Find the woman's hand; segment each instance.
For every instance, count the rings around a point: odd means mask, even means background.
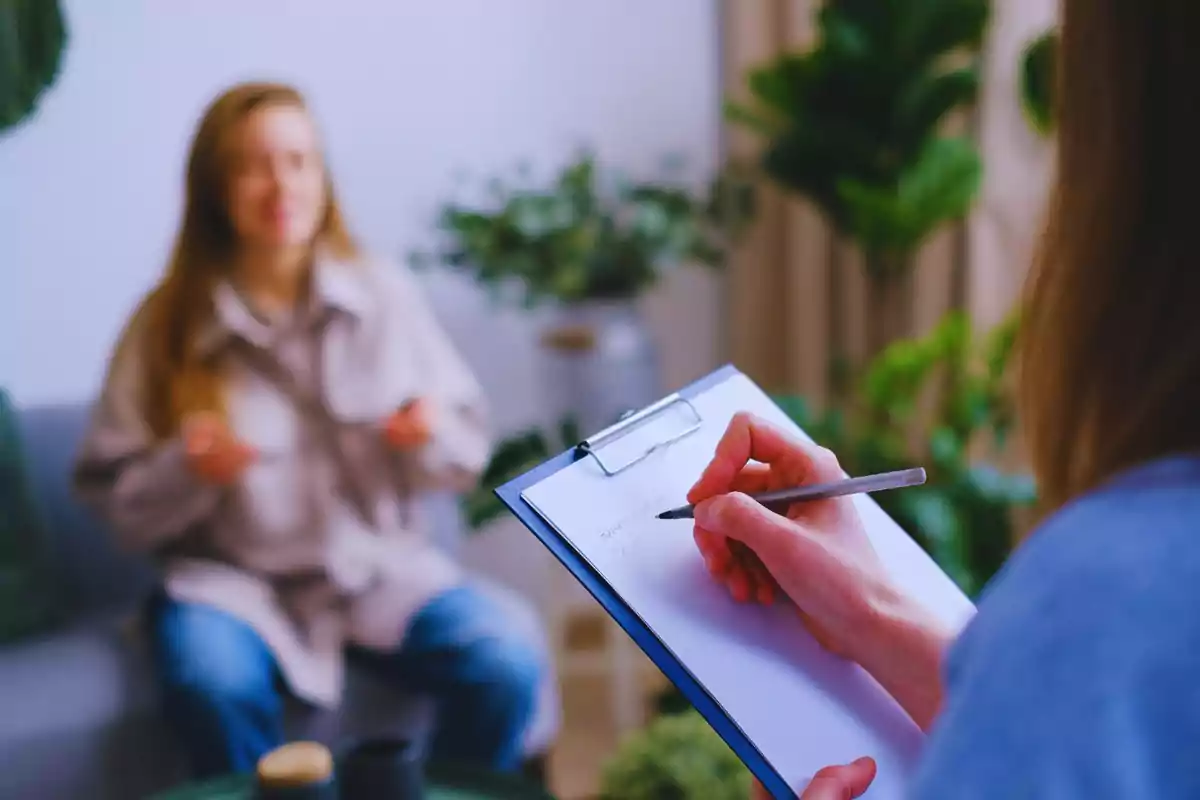
[[[853,499],[846,497],[796,504],[782,517],[749,498],[746,494],[843,479],[844,475],[834,455],[826,449],[793,439],[756,417],[740,414],[733,419],[717,447],[714,457],[688,495],[689,502],[695,503],[695,539],[713,576],[725,584],[736,600],[772,603],[779,588],[793,603],[811,631],[826,648],[853,659],[862,646],[856,640],[877,603],[894,595],[887,575],[867,537]]]
[[[424,399],[417,399],[406,403],[386,420],[384,426],[384,438],[390,446],[399,450],[412,450],[423,446],[431,440],[432,434],[428,404]]]
[[[790,599],[813,636],[826,648],[861,665],[877,679],[923,728],[929,727],[940,705],[940,657],[953,636],[894,586],[869,541],[852,497],[796,503],[782,516],[753,501],[747,494],[818,482],[836,481],[845,477],[834,455],[824,448],[792,438],[755,416],[736,414],[716,448],[715,456],[687,496],[695,504],[695,540],[712,574],[740,601],[773,602],[778,589]]]
[[[875,778],[877,767],[873,759],[866,756],[849,764],[826,767],[817,772],[801,795],[799,800],[851,800],[862,796]],[[754,800],[770,800],[769,796],[760,783],[754,782]]]
[[[220,416],[207,412],[191,414],[182,421],[181,430],[185,454],[189,467],[195,475],[205,482],[218,485],[232,484],[257,457],[257,450],[239,440]]]

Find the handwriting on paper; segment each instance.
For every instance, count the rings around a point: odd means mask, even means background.
[[[641,498],[630,507],[627,512],[601,530],[598,535],[603,539],[613,539],[618,537],[631,525],[644,525],[647,521],[666,508],[669,500],[664,492]]]

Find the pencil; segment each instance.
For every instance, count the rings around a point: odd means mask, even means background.
[[[925,483],[926,473],[922,467],[858,477],[822,484],[814,484],[750,495],[752,499],[771,509],[782,513],[794,503],[827,499],[861,493],[866,493],[917,486]],[[656,518],[664,520],[687,519],[694,517],[695,504],[691,504],[661,512]]]

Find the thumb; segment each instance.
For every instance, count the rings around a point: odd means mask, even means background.
[[[700,503],[694,509],[695,522],[700,528],[742,542],[754,550],[764,549],[769,551],[780,542],[796,536],[796,526],[792,521],[772,511],[743,493],[734,492],[711,498]]]
[[[823,768],[816,773],[802,795],[800,800],[848,800],[861,797],[869,787],[876,774],[877,766],[873,759],[866,756],[849,764]]]

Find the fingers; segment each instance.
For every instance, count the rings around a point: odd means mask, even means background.
[[[741,542],[748,546],[761,558],[770,559],[772,553],[778,552],[780,545],[791,541],[797,536],[799,529],[795,522],[774,512],[740,492],[732,492],[705,500],[697,504],[694,511],[696,525],[714,534]]]
[[[193,467],[206,481],[223,484],[233,482],[246,466],[258,459],[258,450],[237,438],[222,418],[215,414],[204,412],[188,416],[183,422],[181,429],[185,453]]]
[[[720,491],[700,496],[694,491],[689,491],[687,498],[690,503],[697,503],[716,495],[728,492],[739,492],[750,494],[768,491],[780,487],[780,475],[769,466],[764,464],[751,463],[746,465],[733,479],[730,485]]]
[[[862,796],[875,778],[877,767],[873,759],[865,756],[847,765],[832,766],[821,769],[814,776],[801,796],[801,800],[851,800]]]
[[[428,403],[423,399],[420,398],[406,402],[400,409],[400,415],[411,424],[415,427],[423,427],[426,425],[428,413]]]
[[[196,458],[205,456],[212,452],[215,446],[215,437],[210,431],[204,430],[197,430],[184,435],[184,442],[185,453],[192,458]]]
[[[739,602],[754,602],[764,605],[772,605],[778,596],[775,581],[761,560],[745,545],[716,534],[697,526],[694,530],[694,538],[709,572],[714,579],[725,586],[735,600]]]
[[[699,526],[694,526],[694,538],[710,572],[716,577],[722,579],[731,564],[731,555],[728,549],[726,539]]]
[[[239,469],[257,460],[258,456],[258,450],[252,446],[239,441],[233,443],[233,451],[235,455],[236,462]]]
[[[206,455],[216,449],[225,429],[224,423],[214,415],[206,413],[191,414],[182,421],[180,432],[182,436],[187,454],[194,457]]]
[[[406,402],[388,418],[384,425],[384,435],[388,443],[394,447],[403,449],[419,446],[427,442],[431,436],[427,401],[421,399],[414,399]]]
[[[733,479],[727,491],[733,491],[751,494],[767,491],[773,489],[778,481],[779,475],[769,465],[752,463],[746,465]]]
[[[717,446],[712,460],[688,495],[689,502],[698,502],[714,495],[730,491],[734,482],[749,462],[754,461],[769,465],[774,471],[787,474],[788,482],[835,480],[841,477],[842,473],[835,457],[827,450],[816,445],[788,435],[764,420],[746,413],[739,413],[734,416]]]
[[[771,605],[775,599],[775,583],[766,567],[754,552],[744,544],[735,540],[728,540],[727,545],[733,561],[738,567],[737,572],[745,577],[746,588],[740,593],[734,592],[735,598],[742,602],[754,601],[764,605]]]

